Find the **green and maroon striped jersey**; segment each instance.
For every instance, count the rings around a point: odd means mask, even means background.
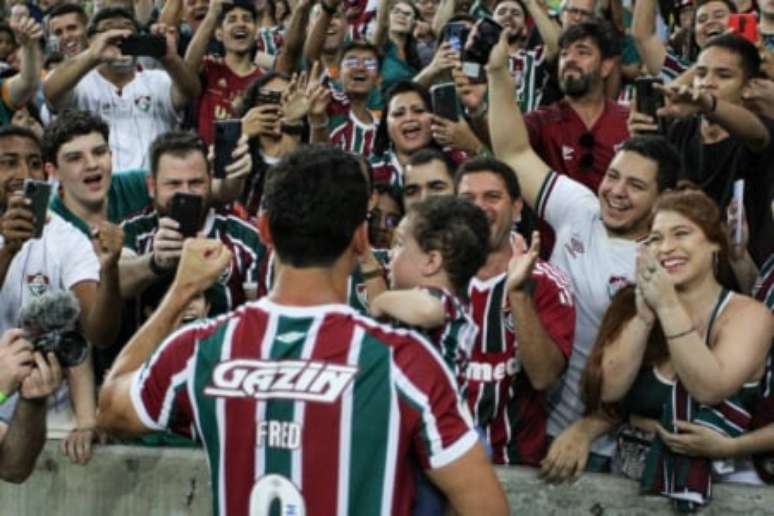
[[[374,121],[369,124],[358,119],[350,109],[342,114],[330,117],[329,128],[329,139],[331,144],[343,150],[369,158],[372,154],[373,144],[378,120],[374,117]]]
[[[484,281],[474,277],[470,283],[468,291],[474,320],[479,330],[462,383],[469,407],[476,423],[484,432],[493,452],[492,459],[496,464],[523,464],[537,466],[545,455],[548,443],[546,429],[548,414],[544,393],[533,388],[519,358],[519,348],[514,319],[505,289],[506,277],[505,273]],[[558,268],[539,260],[532,273],[534,306],[541,323],[553,343],[566,359],[570,358],[575,326],[575,308],[568,278]]]
[[[457,394],[455,380],[429,342],[414,332],[381,326],[346,306],[288,307],[264,298],[217,319],[181,329],[166,340],[134,378],[130,394],[136,412],[148,429],[169,429],[185,435],[196,434],[203,442],[211,471],[214,515],[226,516],[311,515],[410,515],[414,486],[414,468],[435,469],[455,462],[478,442],[468,411]]]

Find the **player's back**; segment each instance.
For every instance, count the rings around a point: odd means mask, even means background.
[[[215,515],[244,515],[299,514],[316,515],[353,514],[409,514],[413,492],[413,464],[427,469],[446,465],[466,452],[477,440],[469,419],[456,394],[455,381],[429,344],[413,332],[389,329],[361,316],[343,304],[303,308],[278,305],[264,298],[195,331],[195,358],[189,366],[186,393],[195,395],[190,414],[204,443],[212,471]],[[178,415],[185,415],[185,395],[176,395],[175,405],[183,408]]]

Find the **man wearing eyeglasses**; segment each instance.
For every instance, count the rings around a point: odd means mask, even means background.
[[[595,8],[596,0],[566,0],[562,3],[560,19],[562,25],[565,29],[576,24],[591,20],[595,14]]]

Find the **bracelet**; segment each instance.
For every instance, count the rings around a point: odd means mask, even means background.
[[[8,399],[7,395],[4,392],[0,391],[0,405],[4,404]]]
[[[383,272],[381,269],[377,268],[370,271],[362,271],[361,269],[361,275],[362,279],[366,281],[379,277],[383,277]]]
[[[695,331],[695,329],[692,325],[688,330],[676,334],[670,335],[665,335],[665,339],[667,340],[671,340],[680,338],[685,336]]]

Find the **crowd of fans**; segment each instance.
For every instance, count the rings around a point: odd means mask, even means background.
[[[96,2],[6,0],[0,35],[0,434],[0,476],[20,482],[29,474],[44,438],[42,418],[68,458],[85,465],[98,443],[127,441],[98,427],[97,393],[122,349],[155,311],[170,288],[188,237],[197,236],[220,241],[231,257],[213,284],[189,303],[176,326],[226,313],[272,294],[281,261],[261,217],[272,172],[299,152],[312,161],[325,144],[353,154],[368,181],[368,236],[341,299],[363,315],[424,332],[439,352],[493,464],[533,466],[549,483],[571,480],[588,470],[636,478],[645,493],[663,494],[687,512],[708,503],[713,480],[762,484],[774,480],[774,358],[770,355],[774,326],[774,0],[380,0],[107,0]],[[87,360],[70,368],[33,347],[34,328],[19,329],[23,307],[52,290],[70,291],[79,303],[78,330],[90,344]],[[168,421],[168,429],[128,441],[143,445],[196,446],[201,437]],[[49,183],[52,189],[42,234],[37,234],[30,179]],[[420,486],[416,514],[443,514],[443,498]],[[296,238],[299,248],[327,229],[312,219]],[[237,120],[238,131],[223,139],[228,120]]]

